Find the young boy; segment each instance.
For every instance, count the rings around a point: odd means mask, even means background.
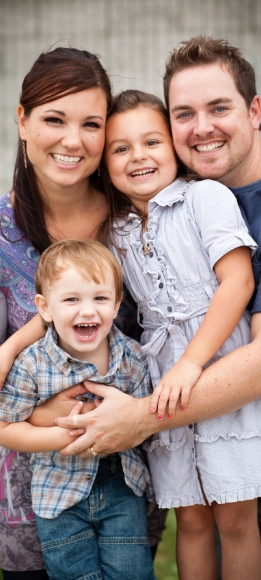
[[[146,528],[146,495],[151,501],[153,494],[149,474],[138,449],[132,449],[101,459],[92,447],[93,457],[84,459],[77,456],[63,456],[57,452],[73,440],[68,431],[59,427],[36,427],[26,422],[36,405],[42,404],[53,395],[85,379],[90,379],[116,387],[136,397],[144,397],[151,393],[148,365],[139,344],[123,335],[113,324],[122,298],[122,274],[120,266],[110,251],[97,242],[89,241],[68,240],[54,243],[41,255],[36,275],[36,305],[48,328],[46,336],[28,348],[16,359],[0,394],[0,444],[14,450],[32,452],[32,501],[37,520],[40,539],[49,578],[53,580],[75,580],[87,578],[94,580],[138,580],[155,580]],[[94,395],[87,394],[90,401]]]

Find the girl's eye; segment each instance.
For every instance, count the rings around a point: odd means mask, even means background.
[[[45,122],[56,124],[63,124],[63,122],[60,118],[54,117],[47,117],[46,119],[45,117]]]
[[[155,139],[149,139],[151,140],[147,141],[147,146],[151,146],[156,145],[160,142]]]
[[[115,153],[125,153],[127,150],[128,152],[128,150],[127,146],[122,146],[118,147],[115,151]]]

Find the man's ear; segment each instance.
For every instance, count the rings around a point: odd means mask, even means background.
[[[39,312],[39,313],[46,323],[47,322],[52,322],[52,317],[50,313],[49,312],[49,307],[46,299],[43,295],[39,294],[38,293],[35,297],[35,303]]]
[[[261,120],[261,100],[259,96],[255,95],[250,105],[249,112],[252,123],[253,128],[259,130],[259,128]]]
[[[18,125],[20,138],[24,141],[26,141],[27,137],[27,118],[24,113],[24,108],[21,106],[23,105],[19,105],[17,109],[18,121]]]

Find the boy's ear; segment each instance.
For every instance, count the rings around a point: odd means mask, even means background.
[[[117,317],[120,306],[124,296],[122,292],[122,294],[121,298],[115,305],[114,310],[114,314],[113,318],[115,319]]]
[[[46,299],[43,295],[39,294],[38,293],[35,297],[35,303],[39,312],[39,313],[46,323],[47,322],[52,322],[52,317],[50,313],[49,312],[49,307]]]

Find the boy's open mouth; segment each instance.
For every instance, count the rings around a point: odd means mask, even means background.
[[[82,324],[74,325],[73,328],[74,332],[77,338],[81,340],[87,340],[93,338],[97,333],[100,325],[95,323],[89,323],[91,324],[85,323],[80,323]]]

